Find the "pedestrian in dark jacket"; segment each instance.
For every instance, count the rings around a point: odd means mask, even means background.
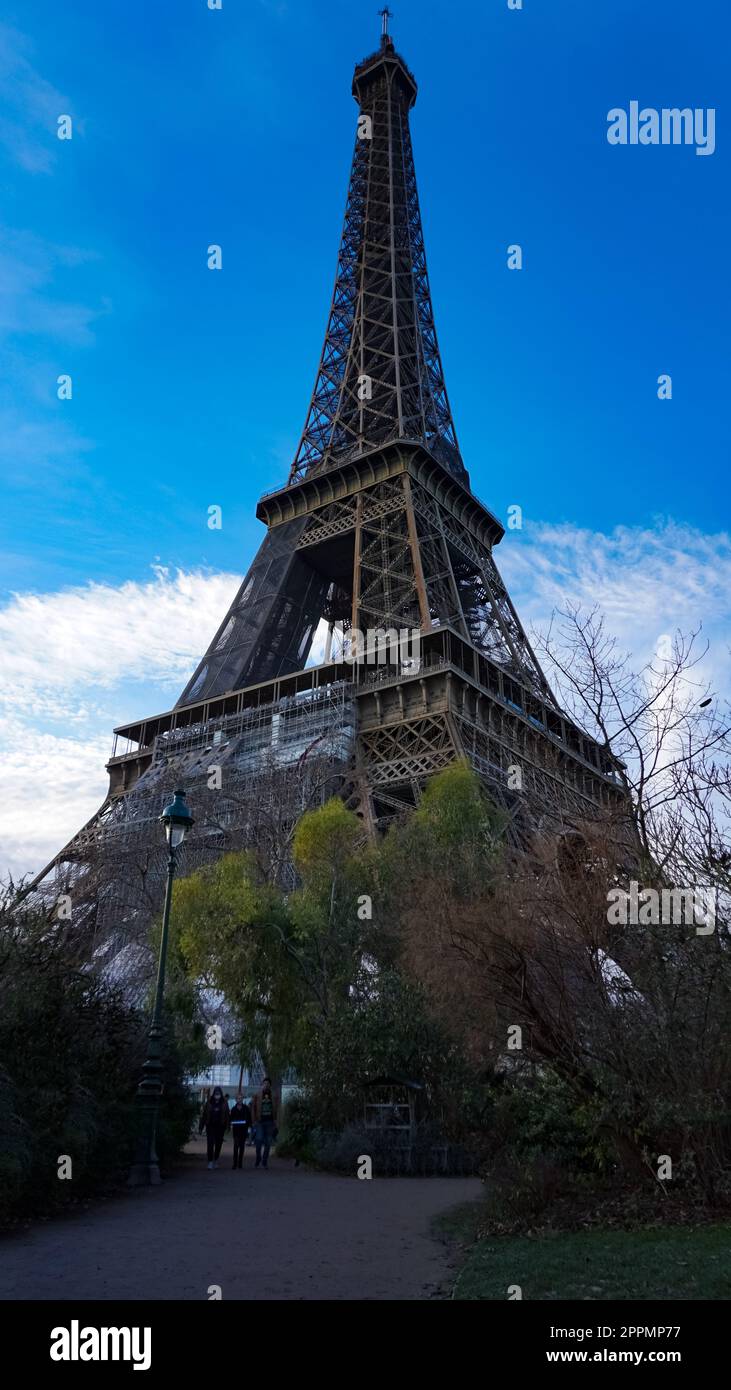
[[[241,1169],[243,1161],[248,1133],[252,1120],[250,1108],[239,1095],[230,1112],[230,1121],[233,1140],[233,1162],[232,1167]]]
[[[209,1170],[217,1167],[225,1132],[229,1128],[230,1116],[228,1105],[220,1087],[216,1087],[204,1105],[199,1122],[199,1133],[206,1129],[208,1165]]]
[[[254,1133],[256,1152],[256,1158],[255,1167],[267,1169],[271,1143],[276,1136],[276,1111],[273,1098],[270,1080],[265,1077],[260,1094],[254,1097],[253,1105]]]

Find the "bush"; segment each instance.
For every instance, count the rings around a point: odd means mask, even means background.
[[[485,1172],[518,1167],[544,1157],[566,1169],[579,1172],[603,1172],[614,1162],[611,1148],[600,1136],[600,1116],[587,1105],[579,1106],[571,1089],[548,1067],[527,1065],[520,1070],[497,1081],[493,1090],[493,1103],[487,1122],[484,1150]]]
[[[547,1217],[560,1199],[570,1198],[576,1189],[576,1177],[554,1154],[541,1153],[530,1159],[493,1166],[487,1181],[486,1212],[493,1229],[508,1228],[523,1229],[531,1227],[542,1218]]]
[[[312,1135],[317,1126],[317,1117],[310,1098],[303,1094],[296,1094],[288,1100],[284,1109],[277,1144],[277,1156],[285,1158],[296,1158],[304,1161],[315,1162],[315,1156],[312,1144]]]
[[[0,1221],[53,1210],[124,1181],[131,1157],[136,1087],[145,1053],[148,1019],[94,974],[71,963],[67,949],[49,932],[47,924],[27,919],[19,924],[9,919],[0,929]],[[174,1049],[167,1058],[159,1140],[160,1163],[167,1166],[189,1135],[191,1115]],[[66,1154],[71,1160],[71,1180],[59,1179],[59,1158]]]
[[[314,1161],[319,1167],[353,1176],[357,1174],[360,1158],[370,1157],[374,1173],[381,1175],[429,1176],[436,1175],[463,1175],[475,1172],[475,1161],[463,1146],[445,1143],[436,1128],[430,1124],[417,1125],[411,1144],[395,1143],[392,1135],[387,1131],[352,1124],[337,1134],[316,1129],[311,1133],[310,1143]]]

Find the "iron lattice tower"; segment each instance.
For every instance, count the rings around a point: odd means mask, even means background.
[[[337,789],[372,830],[418,800],[426,778],[466,755],[520,834],[541,821],[580,821],[625,801],[621,774],[613,760],[559,709],[492,558],[504,528],[472,491],[452,418],[435,327],[409,125],[417,81],[392,45],[385,11],[380,49],[355,67],[352,90],[358,109],[354,152],[334,288],[322,353],[303,432],[287,483],[261,499],[256,512],[268,531],[227,615],[173,710],[117,729],[108,796],[99,812],[36,882],[69,880],[95,894],[95,931],[105,913],[118,932],[120,893],[127,903],[123,931],[141,938],[150,914],[144,896],[130,894],[130,864],[157,863],[152,840],[160,800],[182,780],[196,809],[197,831],[186,850],[191,866],[260,837],[262,824],[296,818],[303,808]],[[406,629],[420,634],[419,661],[402,659],[401,648],[377,662],[346,659],[349,636]],[[307,666],[318,626],[329,627],[324,663]],[[222,786],[210,789],[210,764],[220,768]]]

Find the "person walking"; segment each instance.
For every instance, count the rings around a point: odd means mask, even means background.
[[[199,1123],[199,1134],[206,1130],[207,1144],[208,1170],[218,1168],[218,1162],[225,1133],[230,1123],[230,1115],[228,1105],[220,1087],[215,1087],[205,1104],[202,1111]]]
[[[250,1108],[239,1095],[230,1112],[230,1121],[234,1147],[232,1169],[242,1169],[243,1160],[248,1133],[252,1122],[252,1117]]]
[[[270,1079],[265,1077],[262,1084],[261,1093],[254,1097],[253,1112],[256,1155],[255,1167],[267,1169],[270,1149],[273,1140],[276,1136],[276,1113],[273,1099]]]

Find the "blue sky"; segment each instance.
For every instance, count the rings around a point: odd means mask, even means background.
[[[32,867],[102,799],[111,725],[175,700],[263,533],[253,511],[259,493],[284,481],[306,414],[329,304],[356,120],[350,89],[353,64],[378,45],[375,0],[224,0],[220,13],[201,0],[80,0],[9,3],[0,29],[2,241],[0,245],[0,462],[3,478],[0,632],[13,685],[4,695],[3,770],[30,815],[39,785],[52,785],[59,798],[59,825],[8,849],[6,862]],[[503,0],[394,0],[393,37],[421,85],[412,125],[431,281],[447,381],[462,451],[476,491],[499,516],[520,503],[527,525],[507,536],[496,555],[527,617],[539,622],[562,593],[606,604],[620,639],[644,653],[656,632],[701,623],[718,637],[714,676],[726,675],[729,435],[729,169],[726,104],[731,16],[727,1],[527,0],[517,13]],[[606,112],[633,99],[645,106],[716,107],[716,149],[708,158],[687,147],[610,147]],[[517,241],[524,249],[524,271],[506,270],[506,246]],[[223,272],[208,271],[205,249],[214,241],[223,247]],[[75,120],[73,141],[56,139],[56,118],[64,112]],[[73,400],[55,397],[60,372],[73,376]],[[657,399],[657,376],[672,374],[673,401]],[[207,529],[207,508],[223,507],[223,530]]]

